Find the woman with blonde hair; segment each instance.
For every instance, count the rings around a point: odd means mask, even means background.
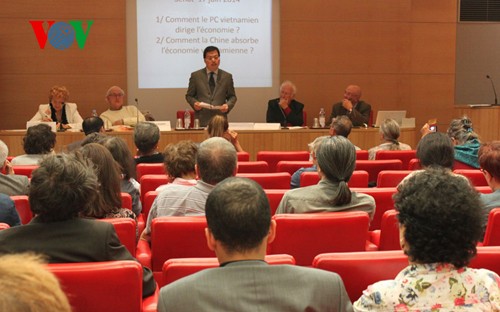
[[[226,117],[221,115],[216,115],[211,118],[207,126],[208,137],[222,137],[226,139],[233,144],[237,152],[244,152],[238,140],[238,133],[234,131],[229,129],[228,121]]]

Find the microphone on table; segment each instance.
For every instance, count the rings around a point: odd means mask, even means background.
[[[139,105],[138,98],[135,98],[136,105],[137,111],[137,119],[136,123],[139,123]]]
[[[495,101],[494,105],[498,105],[498,100],[496,91],[495,86],[493,80],[490,76],[491,75],[486,75],[486,78],[490,80],[492,86],[493,92],[494,90]]]

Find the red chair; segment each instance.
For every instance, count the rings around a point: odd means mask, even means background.
[[[10,228],[10,225],[6,223],[0,223],[0,230],[2,230]]]
[[[375,230],[370,232],[370,241],[378,247],[378,250],[400,250],[399,222],[398,223],[397,214],[398,214],[396,210],[389,210],[384,212],[381,222],[380,230]]]
[[[176,114],[177,119],[181,119],[182,121],[182,125],[185,129],[184,121],[184,118],[185,110],[178,110]],[[194,111],[192,110],[188,110],[190,114],[191,118],[189,127],[192,128],[194,127],[194,119],[195,119],[194,115]]]
[[[484,175],[480,169],[455,169],[453,172],[457,174],[460,174],[468,178],[471,183],[471,185],[476,186],[488,186],[488,184]]]
[[[394,206],[393,196],[397,190],[394,186],[393,188],[351,188],[351,191],[367,194],[373,197],[375,201],[376,207],[375,211],[374,216],[370,223],[370,231],[376,230],[381,228],[381,222],[383,214],[388,210],[395,209]]]
[[[421,169],[421,167],[419,159],[415,158],[409,161],[408,168],[410,170],[417,170]]]
[[[376,152],[375,159],[378,160],[398,159],[402,161],[403,165],[402,169],[406,169],[409,168],[409,163],[411,159],[415,159],[416,157],[416,150],[380,150]]]
[[[266,161],[246,161],[244,162],[239,162],[237,165],[237,172],[240,173],[268,173],[269,171],[269,167]]]
[[[162,280],[163,284],[159,286],[160,288],[186,276],[193,274],[205,269],[219,267],[219,262],[217,258],[177,258],[175,259],[170,259],[165,262],[162,270],[163,276]],[[284,254],[279,255],[266,255],[265,260],[268,264],[275,265],[283,265],[281,264],[295,265],[295,260],[292,256]]]
[[[30,180],[32,176],[32,172],[40,166],[37,165],[13,165],[12,167],[16,175],[22,175],[27,176]]]
[[[454,170],[459,169],[479,169],[472,166],[466,164],[459,161],[455,160],[453,166],[453,168]]]
[[[483,242],[479,245],[486,246],[500,246],[500,208],[493,208],[489,213]]]
[[[158,195],[158,192],[156,191],[148,191],[144,196],[144,200],[142,204],[142,212],[141,212],[144,216],[144,220],[145,218],[146,222],[149,215],[150,210],[154,201]]]
[[[279,161],[277,164],[276,168],[276,172],[287,172],[291,174],[289,175],[293,175],[298,169],[312,167],[314,162],[310,161]]]
[[[268,246],[269,254],[290,254],[295,258],[298,265],[303,265],[310,266],[315,256],[321,253],[330,252],[364,251],[366,247],[366,240],[368,235],[369,218],[367,212],[352,211],[354,212],[336,212],[301,214],[280,214],[273,216],[277,224],[277,228],[275,240]]]
[[[139,180],[143,175],[150,174],[166,175],[164,164],[162,163],[141,163],[136,165],[136,179]]]
[[[263,189],[290,189],[291,174],[284,172],[276,172],[274,173],[239,173],[235,175],[238,177],[245,177],[253,180],[260,184]]]
[[[369,176],[367,171],[361,170],[355,170],[352,175],[348,183],[349,187],[362,187],[364,188],[368,187],[368,182]],[[303,187],[317,184],[320,180],[318,172],[302,172],[300,180],[300,187]]]
[[[29,223],[33,217],[33,214],[30,208],[29,197],[26,195],[17,195],[13,196],[9,196],[14,202],[17,213],[18,212],[21,222],[22,225]]]
[[[215,253],[208,248],[205,236],[205,229],[207,225],[205,216],[187,216],[183,217],[159,217],[152,220],[150,256],[150,266],[153,272],[156,281],[162,285],[162,271],[163,263],[167,260],[173,258],[210,257],[215,257]],[[149,247],[147,242],[140,240],[138,247],[138,253],[141,252],[141,263],[145,260],[144,255]]]
[[[137,226],[135,220],[128,218],[108,218],[104,219],[97,219],[97,220],[110,223],[113,225],[122,245],[126,247],[132,256],[135,256],[136,252],[137,240]]]
[[[141,177],[140,182],[141,202],[145,201],[144,200],[144,196],[147,192],[151,191],[155,191],[157,187],[166,184],[170,182],[168,178],[165,174],[161,175],[145,175]]]
[[[477,246],[477,252],[476,256],[472,259],[468,266],[472,268],[482,268],[490,270],[500,275],[500,246],[489,246],[485,247]]]
[[[402,180],[409,174],[414,171],[412,170],[383,170],[379,172],[377,180],[377,187],[397,187]]]
[[[385,251],[363,252],[329,253],[321,254],[316,256],[313,262],[313,267],[337,273],[341,276],[348,294],[352,302],[356,301],[361,296],[363,291],[370,285],[376,282],[383,280],[394,279],[399,272],[408,266],[408,257],[400,250],[398,251]]]
[[[367,150],[356,150],[356,160],[368,160],[369,154]]]
[[[276,167],[278,162],[282,160],[297,161],[308,161],[311,154],[307,151],[259,151],[257,154],[257,161],[265,161],[268,163],[270,172],[276,172]]]
[[[489,194],[493,191],[492,190],[489,186],[477,186],[473,187],[475,188],[477,192],[485,194]]]
[[[250,159],[250,154],[248,152],[242,151],[244,152],[237,152],[237,158],[238,162],[249,161]]]
[[[287,190],[285,189],[263,189],[266,194],[269,202],[271,213],[271,215],[274,215],[282,199],[284,194]]]
[[[131,210],[132,210],[132,198],[130,194],[125,192],[121,192],[121,207],[124,208]]]
[[[376,183],[378,177],[378,173],[383,170],[403,170],[402,160],[356,160],[355,170],[364,170],[368,172],[369,176],[369,183]]]
[[[143,300],[142,295],[142,282],[143,270],[140,264],[134,261],[109,261],[105,262],[67,263],[47,264],[48,270],[55,274],[68,298],[73,311],[83,312],[108,311],[134,312],[141,311],[157,311],[148,306],[152,305],[156,308],[155,302],[158,300],[158,290],[154,295]]]

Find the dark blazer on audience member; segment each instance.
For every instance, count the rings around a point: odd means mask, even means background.
[[[166,286],[161,289],[158,305],[158,312],[173,311],[179,312],[186,311],[343,311],[352,311],[352,306],[341,279],[337,274],[321,270],[289,265],[269,265],[263,261],[255,260],[229,262],[221,268],[207,269],[179,280]]]
[[[60,263],[93,262],[119,260],[130,260],[137,261],[120,242],[112,224],[106,222],[88,219],[77,218],[59,222],[43,223],[36,217],[28,224],[0,231],[0,254],[17,253],[31,251],[47,255],[49,263]],[[151,270],[143,266],[143,297],[154,293],[156,286]]]
[[[279,98],[275,99],[269,100],[268,105],[266,117],[266,122],[271,123],[279,123],[283,126],[287,126],[289,124],[292,126],[301,126],[304,124],[303,115],[303,111],[304,105],[296,100],[292,100],[289,106],[291,110],[287,117],[284,112],[279,105]]]
[[[207,68],[202,69],[191,73],[188,89],[185,97],[190,106],[194,109],[194,104],[194,103],[198,101],[217,106],[223,105],[225,102],[229,108],[227,113],[222,113],[219,109],[212,110],[204,108],[198,111],[194,110],[196,118],[200,120],[200,126],[204,127],[213,116],[218,114],[227,115],[233,108],[237,100],[234,87],[233,78],[231,74],[223,70],[218,69],[215,88],[213,94],[210,92],[210,88],[208,82]]]

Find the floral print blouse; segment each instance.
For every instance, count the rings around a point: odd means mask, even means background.
[[[378,282],[368,287],[360,298],[353,305],[354,311],[398,311],[431,312],[456,311],[500,311],[500,278],[496,273],[485,269],[474,269],[465,267],[458,269],[450,264],[433,263],[435,264],[412,264],[399,273],[394,280],[390,280]]]

